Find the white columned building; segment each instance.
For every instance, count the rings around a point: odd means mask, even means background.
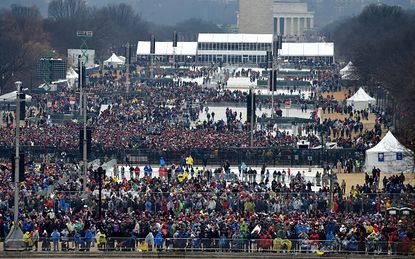
[[[308,11],[307,3],[303,3],[296,0],[273,0],[273,9],[274,29],[274,33],[286,36],[299,36],[303,35],[305,31],[314,28],[314,12]]]
[[[238,20],[238,28],[240,33],[267,33],[283,35],[287,37],[303,35],[305,31],[309,30],[314,28],[314,12],[309,11],[307,3],[301,2],[298,0],[239,0],[239,11],[237,16]]]

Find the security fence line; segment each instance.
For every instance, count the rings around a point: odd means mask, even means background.
[[[188,151],[182,150],[156,151],[140,147],[127,149],[102,149],[94,144],[88,156],[91,161],[95,159],[106,157],[116,159],[121,163],[128,161],[132,163],[147,164],[159,164],[160,157],[163,157],[165,161],[172,162],[180,161],[184,154],[190,153],[196,163],[203,164],[203,163],[220,165],[228,161],[232,164],[239,164],[244,161],[247,164],[256,166],[265,164],[269,166],[284,165],[288,165],[292,166],[297,165],[320,166],[325,163],[335,164],[340,159],[352,159],[359,160],[362,167],[365,157],[365,151],[353,148],[335,149],[301,149],[288,147],[246,148],[232,148],[204,149],[193,148]],[[27,155],[36,161],[43,161],[45,156],[49,156],[52,160],[57,160],[63,158],[62,153],[68,162],[75,162],[80,160],[80,153],[78,149],[74,148],[63,149],[49,146],[26,146],[22,145],[21,148]],[[0,146],[0,158],[9,159],[13,151],[13,147]]]
[[[75,251],[85,252],[110,251],[161,252],[175,251],[180,252],[221,252],[260,253],[316,253],[321,255],[326,254],[341,254],[345,253],[350,254],[385,255],[415,255],[415,238],[405,240],[395,241],[379,240],[374,237],[367,238],[363,242],[354,238],[346,239],[321,240],[276,238],[259,238],[255,239],[245,238],[228,238],[223,236],[219,239],[215,238],[200,238],[196,237],[182,238],[154,238],[150,239],[146,238],[128,237],[106,237],[103,233],[97,237],[90,239],[82,237],[63,237],[53,240],[50,238],[41,238],[38,240],[25,239],[26,251],[53,252],[60,251],[64,252]]]

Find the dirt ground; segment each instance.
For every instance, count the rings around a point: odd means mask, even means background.
[[[334,120],[336,119],[343,120],[348,117],[348,115],[339,113],[327,113],[323,114],[321,107],[320,110],[321,120],[324,121],[324,119],[329,119]],[[341,101],[345,99],[345,96],[347,93],[346,89],[342,91],[336,92],[323,93],[323,97],[332,96],[337,100]],[[369,119],[367,120],[363,120],[364,129],[372,130],[375,124],[376,117],[377,116],[373,114],[369,114]],[[382,131],[382,135],[386,135],[386,130]],[[353,138],[356,134],[352,133]]]
[[[348,93],[347,90],[341,90],[343,91],[333,92],[327,92],[322,94],[322,96],[326,98],[328,96],[333,96],[335,100],[340,100],[340,101],[345,99],[345,95]]]

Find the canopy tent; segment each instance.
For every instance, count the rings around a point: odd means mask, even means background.
[[[11,103],[12,103],[16,102],[17,96],[17,91],[13,91],[9,93],[7,93],[5,94],[0,96],[0,102]],[[25,99],[28,103],[29,102],[32,100],[32,96],[31,96],[27,94],[25,95]]]
[[[345,67],[340,70],[340,75],[342,75],[342,76],[353,71],[354,69],[353,63],[350,60],[349,62]]]
[[[412,151],[401,144],[393,135],[390,130],[379,143],[374,147],[370,149],[366,150],[366,156],[365,167],[366,171],[371,171],[374,167],[379,168],[383,172],[391,173],[406,172],[412,172],[414,166],[413,153]]]
[[[68,83],[68,86],[72,87],[75,86],[75,83],[78,78],[78,73],[71,67],[69,67],[66,74],[66,78]]]
[[[350,61],[346,66],[339,71],[341,76],[343,80],[355,80],[359,78],[355,75],[355,68],[352,62]]]
[[[123,63],[124,65],[126,61],[126,57],[122,56],[118,56],[118,57]]]
[[[111,57],[108,59],[104,61],[104,66],[119,66],[124,64],[124,63],[114,52]]]
[[[347,104],[348,106],[352,106],[354,109],[355,110],[361,110],[365,109],[369,107],[369,104],[374,104],[376,100],[377,99],[373,98],[366,93],[363,89],[364,88],[359,88],[359,89],[353,96],[348,99],[347,100]]]

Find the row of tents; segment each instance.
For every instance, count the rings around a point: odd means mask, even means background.
[[[366,171],[371,171],[374,167],[378,168],[383,172],[388,172],[392,173],[401,172],[414,172],[414,156],[413,151],[404,146],[395,138],[393,134],[389,131],[377,145],[367,150],[366,151],[365,165]],[[371,105],[375,104],[376,99],[368,95],[363,88],[360,88],[354,95],[347,99],[347,105],[353,106],[354,110],[362,110],[367,108]],[[346,66],[339,71],[343,80],[358,80],[358,77],[355,73],[355,68],[351,60]]]

